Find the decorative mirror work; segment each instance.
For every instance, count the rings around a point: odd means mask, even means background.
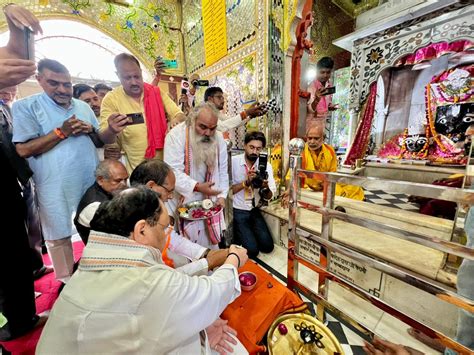
[[[344,36],[354,31],[356,21],[343,10],[341,10],[341,5],[335,1],[327,0],[313,1],[312,12],[314,19],[310,34],[310,38],[313,43],[313,47],[310,55],[309,62],[315,63],[323,57],[328,56],[333,58],[336,64],[336,68],[341,68],[349,66],[350,62],[350,53],[332,44],[333,40]]]
[[[199,74],[200,78],[209,80],[211,86],[219,86],[223,89],[226,99],[225,114],[230,115],[238,114],[248,104],[253,100],[264,102],[267,98],[267,50],[266,43],[268,23],[267,8],[265,2],[252,0],[246,1],[227,1],[227,33],[228,55],[209,67],[204,66],[205,61],[203,47],[201,10],[197,1],[184,1],[183,6],[183,15],[187,23],[183,24],[185,35],[185,49],[187,61],[187,72]],[[235,147],[242,148],[246,128],[242,127],[230,133]],[[265,121],[261,119],[249,121],[250,128],[264,130]],[[203,90],[199,90],[197,100],[198,102],[203,100]]]
[[[350,68],[348,67],[334,71],[334,85],[338,88],[332,99],[334,103],[339,105],[339,109],[333,112],[331,120],[331,128],[330,130],[331,134],[329,142],[333,147],[341,149],[342,148],[347,149],[348,147],[349,130],[350,122],[349,106],[350,90]]]
[[[275,182],[279,185],[282,180],[283,168],[282,164],[283,160],[283,128],[282,124],[283,118],[283,106],[284,66],[284,52],[281,46],[282,41],[281,36],[281,30],[277,27],[273,15],[269,22],[269,51],[268,94],[269,98],[276,100],[276,110],[268,112],[267,117],[267,146],[270,150],[270,162],[272,166]],[[277,9],[283,9],[282,1],[273,0],[271,5],[272,7],[272,13]]]
[[[215,73],[212,77],[206,76],[210,82],[210,86],[218,86],[224,91],[225,99],[225,110],[227,115],[232,116],[239,114],[246,106],[257,100],[257,93],[256,89],[257,85],[257,80],[255,64],[256,58],[255,53],[240,61],[228,66],[221,71]],[[233,130],[230,135],[233,142],[233,147],[242,149],[244,136],[248,127],[253,130],[258,129],[258,119],[254,119],[248,122],[247,127],[243,126]]]
[[[176,67],[167,71],[171,73],[184,73],[180,28],[180,5],[176,2],[161,0],[151,1],[137,0],[128,6],[120,5],[109,2],[93,0],[71,1],[67,0],[57,1],[41,0],[37,1],[18,1],[14,2],[29,9],[39,18],[65,18],[85,23],[105,33],[126,47],[144,63],[147,67],[151,68],[155,59],[158,55],[176,63]],[[1,28],[6,30],[6,23],[2,19]],[[3,5],[9,2],[3,1]]]
[[[413,53],[418,49],[432,43],[445,42],[451,42],[462,39],[474,40],[474,36],[470,26],[472,22],[472,12],[463,4],[459,3],[422,17],[409,21],[397,26],[370,36],[355,42],[351,60],[351,106],[358,109],[360,104],[368,97],[370,85],[376,81],[379,75],[384,69],[396,65],[398,60],[406,54]],[[437,18],[436,24],[430,20]]]
[[[279,44],[280,49],[284,52],[288,51],[291,41],[291,25],[295,17],[298,4],[298,0],[281,0],[279,1],[272,1],[271,16],[275,27],[279,30],[281,34]]]
[[[259,17],[259,13],[257,7],[263,12],[264,3],[253,0],[248,0],[244,1],[236,0],[226,0],[227,43],[227,48],[229,52],[246,44],[257,37],[257,29],[262,27],[263,22]],[[193,73],[205,67],[204,39],[201,8],[201,1],[185,0],[182,5],[183,9],[183,28],[185,41],[184,46],[188,73]]]

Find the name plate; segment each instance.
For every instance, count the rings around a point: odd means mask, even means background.
[[[319,244],[309,239],[299,236],[298,255],[313,263],[318,264],[320,264],[320,251],[321,249]]]
[[[339,276],[353,284],[358,286],[376,297],[380,297],[382,293],[383,283],[383,273],[375,269],[367,267],[351,258],[332,251],[329,266],[329,270],[333,273]]]

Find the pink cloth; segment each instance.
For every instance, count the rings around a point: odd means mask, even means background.
[[[396,62],[395,66],[413,65],[421,62],[431,60],[437,58],[445,54],[452,53],[462,52],[467,50],[473,47],[474,43],[468,40],[460,40],[449,43],[445,42],[433,43],[425,47],[419,49],[414,53],[403,57]]]
[[[36,298],[36,312],[39,314],[52,309],[55,302],[58,297],[58,291],[62,283],[54,278],[54,272],[46,275],[35,281],[35,285],[34,288],[36,292],[41,292],[40,296]],[[34,329],[28,333],[14,340],[2,342],[0,344],[8,351],[15,355],[34,355],[35,353],[36,346],[40,338],[44,326],[34,328]],[[74,258],[75,262],[81,257],[84,247],[82,240],[74,243],[73,242]],[[43,258],[45,265],[52,265],[48,255],[44,255]]]
[[[319,121],[324,121],[327,119],[329,112],[329,106],[332,102],[332,95],[322,96],[316,108],[316,113],[311,106],[315,98],[315,92],[321,89],[333,86],[331,82],[328,80],[324,86],[317,78],[308,86],[308,91],[310,94],[310,98],[307,103],[307,107],[306,128],[307,128],[313,123]]]

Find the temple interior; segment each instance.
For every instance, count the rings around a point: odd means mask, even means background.
[[[173,188],[159,181],[158,211],[162,205],[171,218],[165,249],[147,244],[157,263],[192,280],[210,281],[207,289],[232,266],[240,276],[248,272],[256,277],[250,291],[241,276],[238,295],[218,297],[210,291],[208,305],[184,307],[179,330],[194,326],[194,319],[211,317],[210,304],[226,304],[213,319],[223,319],[237,332],[235,354],[474,354],[474,225],[469,208],[474,202],[471,137],[474,133],[474,6],[471,1],[393,0],[155,0],[59,1],[37,0],[6,3],[0,25],[0,47],[9,48],[30,19],[23,11],[37,19],[42,29],[20,46],[32,47],[37,74],[11,85],[0,85],[1,107],[10,105],[4,95],[5,87],[16,87],[11,110],[13,150],[30,165],[36,191],[40,223],[41,276],[34,276],[35,316],[46,320],[14,334],[15,311],[29,306],[9,301],[11,287],[23,281],[20,274],[10,281],[17,264],[25,264],[33,244],[31,234],[17,254],[6,240],[15,236],[6,225],[0,239],[0,354],[110,353],[231,354],[208,326],[175,336],[170,315],[161,314],[161,307],[179,311],[176,305],[161,304],[130,321],[122,317],[121,284],[133,276],[107,281],[114,269],[99,269],[94,253],[109,230],[96,229],[106,202],[96,205],[88,220],[89,242],[76,227],[85,206],[78,203],[88,187],[110,177],[99,172],[103,159],[119,161],[127,175],[114,182],[133,187],[137,167],[143,159],[160,161],[177,176]],[[78,138],[73,126],[67,134],[66,116],[54,120],[45,112],[72,110],[60,103],[67,96],[74,109],[83,100],[93,123],[87,136],[95,145],[92,159],[70,147],[69,159],[52,152]],[[54,252],[66,238],[71,246],[71,272],[61,279]],[[175,250],[169,232],[207,249],[196,258]],[[76,84],[84,84],[98,96],[101,83],[111,89],[97,106],[76,94]],[[125,78],[125,65],[136,64],[142,73],[141,84],[130,84],[134,75]],[[182,272],[177,265],[193,264],[207,259],[205,273]],[[216,144],[218,153],[198,152],[200,135]],[[61,238],[51,236],[64,213],[70,228]],[[166,336],[154,338],[143,323],[148,316]],[[212,270],[209,256],[215,250],[226,250],[226,256]],[[90,303],[90,319],[74,326],[87,299]],[[125,123],[114,131],[120,117],[138,113],[141,121]],[[40,142],[42,136],[54,143],[32,153],[22,153]],[[85,175],[92,168],[83,188],[66,180],[73,176]],[[6,200],[5,208],[23,216],[22,207]],[[260,238],[269,232],[271,247],[266,251]],[[70,78],[62,85],[59,76],[44,77],[43,70]],[[240,122],[224,130],[218,125],[235,118]],[[48,59],[60,62],[68,71],[56,71]],[[123,192],[110,192],[106,200],[119,201]],[[156,267],[132,264],[118,271]],[[212,112],[217,121],[203,121],[203,112]],[[241,265],[242,247],[247,250],[249,261]],[[134,144],[139,140],[143,142],[138,161]],[[37,114],[36,132],[26,126]],[[81,190],[77,199],[67,200],[75,188]],[[125,89],[140,90],[138,101]],[[113,143],[105,140],[107,131],[115,134]],[[52,185],[60,185],[61,191],[55,199]],[[106,320],[94,314],[118,313]],[[201,353],[191,346],[200,337]],[[147,102],[148,91],[161,98]],[[155,110],[165,126],[150,117]],[[127,324],[119,334],[114,329],[119,323]],[[92,283],[85,275],[100,274]],[[94,142],[93,134],[103,141],[100,147]],[[105,255],[116,261],[112,248]],[[0,67],[6,58],[0,48]],[[107,294],[113,301],[100,303]],[[156,289],[173,283],[156,283]],[[263,180],[258,186],[252,174]],[[162,137],[151,136],[162,129]],[[1,222],[10,223],[7,213]]]

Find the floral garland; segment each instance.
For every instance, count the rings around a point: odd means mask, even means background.
[[[471,79],[466,80],[466,85],[459,90],[455,90],[450,87],[450,85],[445,85],[440,82],[436,88],[439,95],[444,101],[449,102],[455,103],[462,102],[469,100],[472,96],[474,92],[471,88]]]
[[[426,138],[426,142],[420,151],[416,152],[408,152],[406,146],[406,140],[408,136],[408,128],[405,129],[402,138],[401,149],[400,153],[398,157],[400,159],[408,157],[412,159],[424,159],[427,157],[429,148],[429,129],[428,125],[426,125],[425,130]]]

